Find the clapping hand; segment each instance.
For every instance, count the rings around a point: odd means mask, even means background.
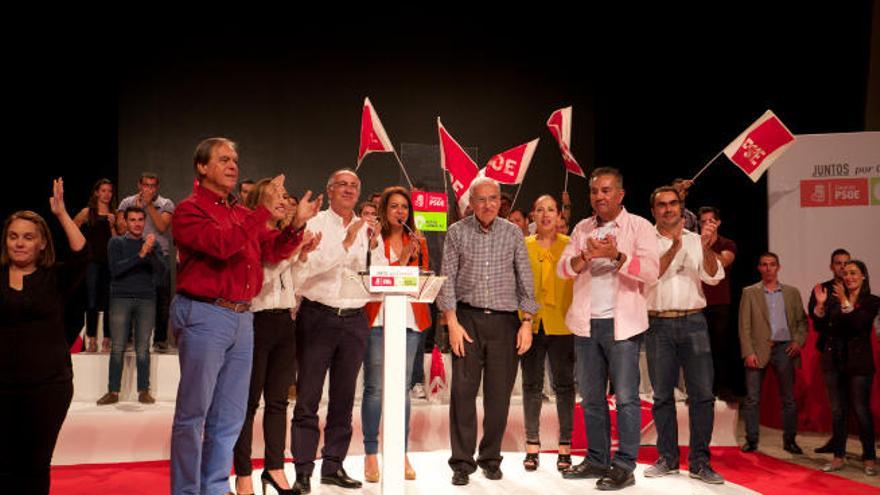
[[[155,235],[151,233],[146,236],[144,242],[140,251],[140,257],[142,258],[148,255],[152,250],[156,240]]]
[[[323,194],[319,194],[317,198],[313,201],[311,200],[313,192],[308,189],[301,199],[298,203],[294,214],[293,227],[296,229],[302,228],[305,224],[319,212],[323,202]]]

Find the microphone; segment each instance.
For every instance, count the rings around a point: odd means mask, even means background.
[[[369,273],[371,264],[371,245],[370,247],[371,242],[370,240],[373,234],[372,228],[368,227],[367,230],[367,234],[368,238],[367,240],[366,263],[366,272]]]

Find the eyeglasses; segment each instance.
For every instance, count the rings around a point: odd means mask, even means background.
[[[359,189],[360,185],[359,182],[351,182],[340,181],[332,183],[332,187],[344,188]]]
[[[496,203],[500,202],[500,195],[491,195],[489,196],[475,196],[472,198],[474,203],[480,205],[491,203]]]

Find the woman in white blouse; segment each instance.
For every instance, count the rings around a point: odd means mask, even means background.
[[[234,450],[234,467],[236,475],[236,493],[243,495],[254,493],[252,482],[251,450],[254,418],[262,394],[265,402],[263,420],[265,451],[265,468],[261,476],[264,494],[268,483],[280,494],[293,493],[283,469],[288,399],[288,390],[294,378],[295,362],[295,336],[293,314],[295,303],[293,287],[294,283],[291,265],[296,258],[313,250],[321,239],[307,231],[300,246],[290,257],[275,264],[263,264],[263,285],[259,295],[252,300],[251,307],[254,317],[254,351],[248,405],[244,424]],[[292,214],[288,195],[272,196],[264,193],[268,188],[273,186],[269,178],[258,181],[248,198],[246,206],[252,209],[262,204],[270,211],[269,230],[281,229],[284,219]]]

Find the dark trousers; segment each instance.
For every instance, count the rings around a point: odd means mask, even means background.
[[[88,267],[86,278],[87,301],[86,316],[86,335],[89,337],[96,337],[99,317],[99,312],[103,312],[103,328],[104,338],[111,338],[111,331],[108,325],[109,292],[110,278],[109,267],[107,263],[91,262]]]
[[[341,468],[349,447],[352,431],[352,412],[357,376],[363,360],[369,328],[366,317],[362,311],[350,316],[341,316],[317,307],[305,298],[297,316],[296,333],[296,351],[298,364],[297,397],[292,425],[291,443],[297,474],[312,474],[320,434],[318,412],[325,378],[329,372],[329,398],[322,453],[322,474],[332,474]]]
[[[453,469],[474,472],[477,465],[484,467],[499,466],[502,460],[501,445],[508,418],[510,397],[517,371],[516,336],[520,323],[517,314],[486,314],[479,310],[458,308],[457,318],[474,342],[464,341],[464,357],[453,355],[450,412],[450,432],[451,456],[448,462]],[[477,461],[472,457],[477,446],[477,416],[475,400],[482,380],[483,384],[483,437],[480,442]]]
[[[73,386],[71,381],[37,385],[7,389],[0,389],[0,422],[3,426],[0,436],[0,479],[5,493],[48,494],[50,485],[50,464],[58,435],[67,413],[73,394]]]
[[[246,416],[241,432],[234,448],[234,466],[236,475],[248,476],[252,473],[251,457],[254,418],[262,394],[264,400],[263,427],[265,450],[265,468],[271,470],[283,468],[285,443],[287,431],[286,413],[288,402],[287,396],[289,387],[294,377],[296,344],[294,323],[289,310],[269,311],[254,312],[254,352]]]
[[[797,408],[793,393],[794,385],[794,360],[786,354],[785,349],[790,342],[786,341],[774,344],[771,351],[769,366],[773,367],[776,373],[782,405],[782,411],[784,435],[783,434],[784,443],[795,441],[797,421]],[[746,431],[746,441],[757,444],[759,437],[759,407],[762,385],[767,367],[763,368],[746,368],[747,396],[742,408]]]
[[[690,439],[689,466],[693,472],[709,462],[710,456],[709,445],[712,435],[714,420],[713,370],[710,342],[705,319],[701,312],[686,316],[674,318],[650,318],[650,326],[645,338],[648,369],[653,388],[654,403],[652,409],[658,437],[657,446],[660,456],[665,458],[669,466],[677,467],[679,463],[678,433],[674,389],[679,379],[679,372],[683,367],[688,397]]]
[[[708,305],[704,310],[704,314],[707,321],[711,345],[714,375],[713,390],[715,394],[741,394],[743,390],[743,363],[740,357],[740,347],[737,328],[731,324],[730,305]]]
[[[846,427],[846,421],[851,407],[855,415],[859,429],[859,437],[862,444],[863,452],[862,456],[863,460],[876,460],[875,435],[872,414],[870,410],[870,395],[873,376],[869,375],[852,375],[835,370],[823,370],[829,398],[831,403],[833,434],[832,441],[835,457],[843,458],[845,454],[847,436]]]
[[[542,393],[544,381],[545,359],[549,355],[552,385],[556,393],[556,406],[559,423],[559,444],[571,444],[574,403],[574,335],[545,335],[542,324],[533,336],[532,346],[521,358],[524,418],[527,442],[540,445],[539,423],[542,405]]]
[[[172,296],[171,289],[170,271],[166,270],[163,278],[156,288],[156,302],[155,329],[153,339],[153,343],[167,342],[170,310],[169,309]],[[166,266],[171,266],[171,262],[170,258],[166,257]]]

